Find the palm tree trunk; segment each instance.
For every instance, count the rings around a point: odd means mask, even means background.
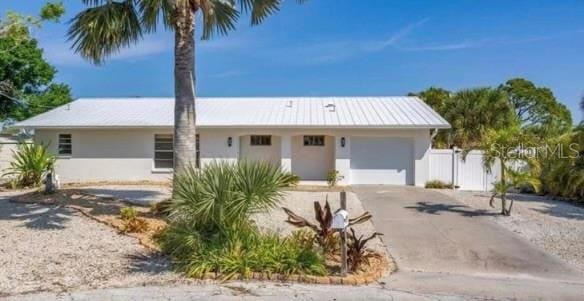
[[[501,212],[502,215],[507,215],[506,202],[506,181],[505,176],[506,178],[505,171],[505,165],[503,159],[500,158],[501,172],[501,181],[503,189],[501,192],[502,211]]]
[[[182,1],[176,1],[176,13],[175,46],[175,67],[174,71],[175,83],[174,154],[174,178],[183,169],[190,165],[194,166],[196,158],[196,132],[195,123],[196,119],[195,110],[195,74],[194,70],[195,56],[195,50],[194,33],[195,29],[194,18],[194,12],[189,6]]]

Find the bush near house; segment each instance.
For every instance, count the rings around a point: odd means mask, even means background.
[[[261,233],[250,219],[251,214],[258,212],[265,212],[277,206],[282,194],[281,189],[297,182],[297,177],[277,166],[264,162],[243,162],[236,163],[215,162],[202,169],[186,168],[180,173],[175,181],[174,195],[166,210],[169,226],[156,238],[162,251],[170,255],[173,260],[175,269],[193,277],[203,277],[207,272],[220,273],[225,280],[240,275],[245,278],[250,278],[253,272],[292,274],[322,275],[326,273],[325,259],[319,253],[296,240],[288,238],[281,238],[276,235]]]
[[[425,188],[432,189],[453,189],[453,187],[452,183],[446,183],[442,181],[438,180],[433,180],[425,183]]]
[[[37,187],[41,185],[44,175],[53,169],[56,159],[53,155],[50,154],[46,146],[42,144],[31,144],[23,143],[18,146],[17,151],[13,151],[13,159],[3,176],[13,176],[17,187],[21,188],[26,187]]]
[[[327,174],[327,175],[326,179],[329,187],[335,187],[339,181],[343,180],[344,178],[340,173],[338,170],[331,169]]]

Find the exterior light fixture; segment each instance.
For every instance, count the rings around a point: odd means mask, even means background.
[[[228,147],[231,147],[232,145],[232,137],[228,137],[227,142]]]
[[[345,137],[342,137],[340,141],[341,147],[345,147],[346,141]]]

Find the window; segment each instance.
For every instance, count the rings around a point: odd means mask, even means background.
[[[255,146],[270,146],[271,144],[271,136],[269,135],[252,135],[250,138],[250,145]]]
[[[72,135],[70,134],[59,134],[58,137],[58,154],[61,155],[72,155]]]
[[[174,163],[173,134],[155,134],[155,148],[154,169],[171,169],[174,167]],[[198,169],[200,166],[200,141],[198,133],[196,136],[196,160],[195,164]]]
[[[173,161],[174,157],[173,148],[173,134],[156,134],[155,137],[154,163],[154,168],[161,169],[169,169],[173,168]]]
[[[304,136],[304,146],[324,146],[325,144],[325,137],[323,136]]]

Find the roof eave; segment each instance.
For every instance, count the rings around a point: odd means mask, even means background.
[[[198,128],[216,129],[243,128],[264,128],[287,129],[368,129],[448,129],[452,127],[448,124],[437,124],[435,125],[197,125]],[[17,129],[121,129],[144,129],[167,128],[172,128],[174,125],[109,125],[105,126],[93,125],[89,126],[83,125],[56,125],[52,126],[38,125],[19,125],[17,124],[10,127]]]

